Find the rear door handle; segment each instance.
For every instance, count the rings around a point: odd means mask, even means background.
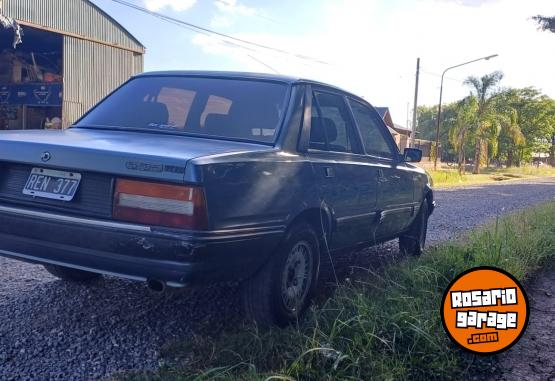
[[[324,170],[324,176],[327,178],[331,178],[335,177],[334,167],[325,167]]]

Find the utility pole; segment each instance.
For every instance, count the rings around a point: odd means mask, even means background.
[[[416,131],[417,127],[417,109],[419,80],[420,58],[417,58],[416,79],[415,86],[415,90],[413,110],[412,130],[411,134],[410,145],[411,148],[414,148],[415,144]]]

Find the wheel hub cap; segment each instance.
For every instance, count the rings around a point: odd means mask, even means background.
[[[282,277],[282,297],[286,308],[293,312],[297,310],[299,306],[301,306],[305,300],[312,281],[312,269],[313,263],[312,252],[308,243],[303,241],[296,244],[291,250],[286,261],[284,271]]]

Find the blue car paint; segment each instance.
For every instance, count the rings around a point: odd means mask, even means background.
[[[177,182],[184,182],[186,164],[193,158],[231,153],[265,151],[274,149],[266,145],[220,140],[158,134],[100,129],[70,128],[66,130],[48,130],[0,131],[0,161],[15,161],[53,168],[75,168],[97,172],[127,176]],[[52,158],[46,163],[40,160],[42,152],[49,152]],[[159,170],[157,165],[168,166],[173,170]],[[150,170],[144,164],[141,168],[136,163],[151,164]]]
[[[192,283],[233,280],[249,277],[266,262],[289,227],[300,218],[310,218],[330,235],[329,246],[333,251],[360,244],[374,244],[398,236],[414,219],[424,198],[433,199],[429,178],[423,170],[397,159],[384,161],[365,155],[328,153],[323,155],[303,149],[301,141],[306,137],[305,98],[312,85],[322,88],[323,84],[286,77],[241,73],[166,72],[145,74],[151,76],[189,75],[287,82],[291,87],[289,106],[283,119],[280,133],[274,146],[230,140],[107,129],[70,128],[64,131],[24,131],[0,132],[0,162],[21,162],[36,166],[108,173],[115,176],[200,184],[205,188],[209,217],[208,231],[184,231],[153,226],[142,232],[122,225],[97,227],[89,221],[70,223],[60,218],[50,219],[43,214],[30,220],[31,214],[0,206],[0,255],[42,263],[50,263],[142,280],[155,279],[177,286]],[[326,167],[332,167],[340,175],[331,182],[322,177]],[[53,156],[47,163],[41,162],[41,154],[47,150]],[[355,97],[334,87],[328,87],[331,91]]]

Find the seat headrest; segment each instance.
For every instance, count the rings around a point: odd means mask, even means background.
[[[337,138],[337,128],[333,120],[329,118],[313,117],[311,119],[311,124],[310,141],[316,143],[326,143],[326,135],[327,135],[329,143],[334,142]]]

